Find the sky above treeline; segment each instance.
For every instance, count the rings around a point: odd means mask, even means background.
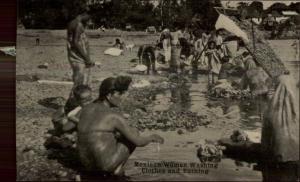
[[[296,2],[300,2],[300,0],[296,1],[298,0],[290,1],[292,0],[257,0],[255,1],[259,1],[262,2],[264,7],[262,8],[266,9],[272,5],[272,4],[277,3],[283,3],[287,5],[288,5],[293,2],[296,3]],[[229,1],[229,6],[234,7],[236,7],[237,6],[239,2],[245,2],[250,4],[250,3],[255,0],[229,0],[230,1],[226,0],[221,0],[222,5],[225,6]]]

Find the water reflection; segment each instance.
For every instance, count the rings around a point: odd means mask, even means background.
[[[163,93],[158,94],[153,96],[154,105],[153,110],[166,110],[171,109],[177,111],[190,111],[198,113],[201,115],[204,111],[220,107],[223,113],[217,113],[229,119],[238,121],[238,125],[241,129],[248,130],[255,130],[261,128],[264,111],[265,111],[267,107],[268,101],[262,97],[250,100],[243,100],[221,99],[213,99],[206,96],[207,95],[202,92],[206,92],[207,88],[207,84],[206,75],[200,75],[197,81],[189,79],[184,78],[180,78],[176,82],[172,82],[169,90]]]
[[[211,114],[210,110],[217,111],[219,113],[211,113],[219,115],[221,119],[220,119],[215,122],[220,122],[227,119],[235,124],[235,126],[245,131],[249,131],[255,133],[255,135],[260,135],[261,131],[263,115],[268,103],[266,99],[259,98],[246,100],[218,99],[212,99],[206,95],[207,89],[207,75],[198,75],[197,80],[193,79],[180,78],[176,77],[178,80],[174,79],[169,90],[158,94],[153,97],[154,103],[154,110],[164,110],[173,109],[176,111],[190,111],[195,112],[201,115],[206,114]],[[257,177],[257,172],[253,171],[254,165],[259,161],[261,157],[260,153],[256,153],[252,151],[244,155],[231,156],[225,155],[220,164],[225,165],[231,170],[247,171],[247,175],[252,175]],[[258,137],[257,142],[261,141]],[[189,155],[195,155],[194,153]],[[230,174],[234,176],[236,174]]]
[[[187,110],[190,108],[191,102],[190,102],[191,100],[189,87],[187,83],[187,81],[182,81],[181,83],[177,83],[176,85],[171,86],[170,91],[171,95],[171,99],[169,100],[173,103],[172,106],[174,108],[180,110]]]

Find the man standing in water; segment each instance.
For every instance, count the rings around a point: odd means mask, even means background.
[[[90,53],[88,40],[86,35],[85,33],[85,29],[90,18],[90,16],[85,12],[81,14],[80,14],[73,20],[69,23],[67,33],[67,43],[68,56],[69,62],[73,71],[73,75],[72,77],[74,84],[73,88],[74,88],[79,85],[87,85],[88,79],[90,73],[88,70],[96,64],[92,61],[91,61],[89,53]]]

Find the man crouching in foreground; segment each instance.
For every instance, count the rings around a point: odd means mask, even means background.
[[[164,143],[164,139],[158,135],[154,134],[146,137],[140,136],[137,129],[129,126],[121,115],[111,108],[116,106],[121,97],[126,97],[125,91],[126,92],[132,80],[128,77],[116,78],[111,77],[105,79],[101,84],[99,92],[100,92],[99,97],[95,102],[86,106],[82,110],[78,127],[78,145],[77,143],[80,159],[87,172],[96,177],[101,177],[101,172],[104,175],[116,175],[120,176],[124,174],[123,167],[129,157],[136,147],[142,147],[147,145],[152,142]]]

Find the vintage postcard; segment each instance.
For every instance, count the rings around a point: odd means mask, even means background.
[[[14,47],[0,48],[4,53],[16,57],[16,109],[17,181],[88,181],[92,180],[151,181],[275,181],[299,181],[299,76],[300,54],[300,1],[203,0],[34,0],[18,0],[18,22],[16,51]]]

